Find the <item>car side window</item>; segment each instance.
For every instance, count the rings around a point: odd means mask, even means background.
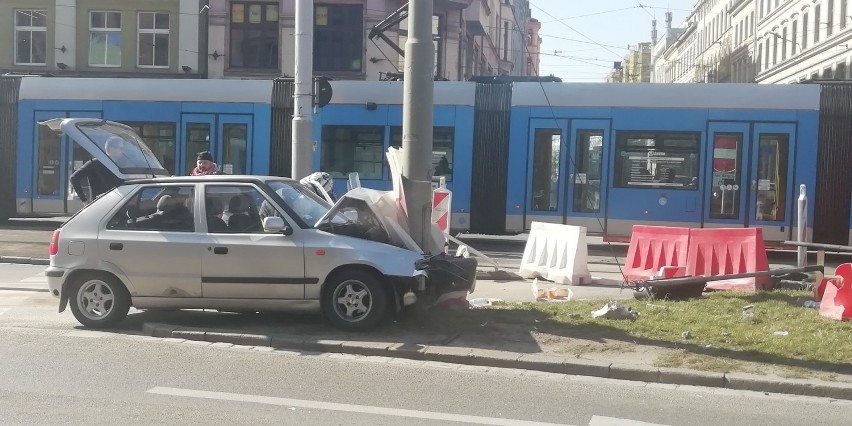
[[[256,188],[245,186],[207,185],[205,189],[205,219],[209,233],[263,233],[262,218],[272,215],[281,216],[277,211]]]
[[[107,229],[118,230],[185,232],[195,232],[194,207],[194,186],[153,186],[141,188],[111,219],[107,225]]]

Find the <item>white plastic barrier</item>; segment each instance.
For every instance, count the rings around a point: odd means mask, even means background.
[[[537,222],[533,221],[519,270],[519,275],[526,278],[541,278],[561,284],[576,285],[587,284],[591,282],[591,276],[588,270],[587,260],[588,250],[586,238],[586,228],[575,226]]]

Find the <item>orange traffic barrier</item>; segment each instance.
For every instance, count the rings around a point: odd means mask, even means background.
[[[756,272],[768,270],[768,261],[761,228],[721,228],[717,229],[690,229],[689,246],[687,257],[686,276],[707,276]],[[706,288],[716,290],[739,290],[754,291],[772,289],[772,277],[755,277],[750,278],[714,281],[708,282]]]
[[[634,225],[633,227],[625,265],[625,276],[628,281],[651,279],[657,277],[671,278],[683,275],[687,261],[688,248],[690,236],[690,228],[656,226]]]
[[[841,278],[828,280],[823,292],[819,311],[820,315],[831,319],[842,320],[852,319],[852,262],[839,265],[836,269],[835,274]]]

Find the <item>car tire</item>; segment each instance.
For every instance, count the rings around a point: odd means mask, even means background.
[[[336,328],[347,331],[366,331],[374,328],[384,319],[388,308],[389,297],[384,285],[374,274],[361,270],[351,270],[336,274],[327,281],[323,291],[322,304],[322,311],[328,321]]]
[[[82,325],[92,328],[109,328],[114,326],[126,317],[130,307],[130,295],[122,283],[116,277],[103,273],[92,273],[79,276],[70,286],[70,293],[69,298],[71,310],[74,316]]]

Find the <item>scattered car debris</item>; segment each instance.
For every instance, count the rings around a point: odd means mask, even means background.
[[[742,314],[743,318],[748,319],[752,319],[754,316],[754,305],[745,305],[742,310]]]
[[[640,314],[636,311],[633,311],[632,308],[621,306],[615,301],[611,301],[600,309],[591,313],[593,318],[623,319],[629,319],[634,320],[638,318]]]
[[[687,340],[690,339],[691,335],[690,331],[684,331],[681,335],[681,336],[683,340]]]
[[[483,308],[493,306],[497,303],[503,302],[503,299],[489,298],[475,298],[468,301],[471,308]]]
[[[787,331],[775,331],[773,334],[773,335],[778,336],[788,336],[789,334],[789,332]]]
[[[555,301],[559,302],[572,300],[573,296],[573,292],[568,287],[558,287],[540,288],[538,284],[538,279],[534,278],[532,285],[532,290],[534,298],[538,301]]]

